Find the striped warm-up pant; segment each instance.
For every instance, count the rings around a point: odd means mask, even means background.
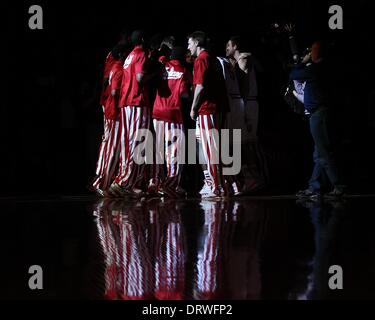
[[[117,120],[112,120],[104,118],[104,134],[102,138],[102,142],[100,146],[99,153],[99,157],[96,168],[96,176],[92,184],[94,189],[107,190],[110,186],[117,167],[120,150],[120,122]]]
[[[205,184],[211,187],[212,192],[216,193],[222,186],[222,182],[220,160],[220,137],[221,117],[217,114],[210,114],[208,115],[199,115],[197,122],[197,139],[201,144],[205,163],[207,166],[207,174],[205,174]],[[217,134],[214,133],[216,128]]]
[[[146,107],[136,107],[128,106],[121,109],[120,118],[121,131],[120,146],[121,151],[119,169],[115,182],[129,192],[144,180],[144,172],[145,164],[138,165],[135,161],[137,147],[140,142],[141,133],[140,129],[149,129],[150,125],[150,109]]]
[[[184,160],[185,142],[185,136],[183,124],[173,123],[154,119],[153,122],[155,133],[155,161],[160,160],[154,164],[153,177],[153,181],[160,185],[163,189],[167,189],[173,192],[178,189],[181,177],[182,169],[181,161]],[[161,160],[166,163],[167,172],[164,176],[163,164],[160,164]]]

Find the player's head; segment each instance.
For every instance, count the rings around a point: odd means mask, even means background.
[[[232,36],[227,43],[226,48],[226,56],[229,57],[229,58],[234,56],[235,52],[240,50],[240,48],[241,40],[239,36]]]
[[[196,31],[194,32],[188,36],[188,48],[193,56],[196,56],[197,54],[198,48],[203,49],[205,49],[208,43],[208,41],[207,37],[205,33],[201,31]]]
[[[136,30],[132,32],[131,37],[131,43],[135,46],[139,46],[144,44],[145,42],[145,33],[141,30]]]
[[[171,51],[174,47],[175,43],[175,39],[174,37],[170,35],[163,38],[163,40],[161,41],[159,49],[160,55],[168,57],[171,53]]]
[[[177,60],[183,63],[186,61],[186,49],[183,47],[179,47],[177,46],[172,49],[170,57],[171,60]]]
[[[126,43],[130,44],[130,39],[131,33],[127,27],[123,27],[120,32],[119,39],[119,43]]]
[[[164,37],[161,43],[160,47],[161,49],[164,45],[165,46],[171,50],[172,50],[175,44],[175,40],[176,41],[174,36],[170,35],[165,37]]]
[[[130,52],[130,45],[131,44],[127,43],[120,42],[113,48],[111,52],[114,59],[117,60],[124,59],[125,55]]]
[[[149,48],[151,51],[155,51],[159,50],[160,47],[163,39],[163,34],[161,33],[156,33],[150,38],[149,43]]]

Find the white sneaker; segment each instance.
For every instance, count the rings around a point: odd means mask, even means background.
[[[242,195],[242,191],[241,193],[239,186],[237,182],[233,182],[231,186],[232,187],[233,195],[236,196],[240,196]]]
[[[221,198],[220,191],[217,191],[215,192],[211,190],[209,193],[202,194],[201,197],[203,199],[219,199]]]
[[[199,194],[203,196],[203,195],[211,193],[212,191],[211,187],[209,186],[205,183],[203,187],[199,193]]]
[[[95,192],[97,196],[101,197],[105,197],[105,195],[104,191],[98,188],[94,190],[96,191]]]

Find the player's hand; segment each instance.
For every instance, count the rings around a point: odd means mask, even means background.
[[[293,33],[295,29],[295,26],[291,23],[287,24],[285,24],[284,29],[289,33]]]
[[[192,109],[190,113],[190,116],[193,121],[196,121],[198,117],[198,115],[196,111]]]
[[[306,64],[310,62],[311,58],[311,51],[310,53],[306,54],[302,61],[302,64]]]

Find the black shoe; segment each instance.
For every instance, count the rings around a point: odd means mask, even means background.
[[[336,189],[336,188],[331,192],[329,193],[324,195],[324,198],[330,200],[334,200],[343,198],[345,195],[344,191],[339,189]]]
[[[305,199],[318,200],[320,197],[321,196],[320,193],[312,191],[308,189],[301,191],[299,191],[296,195],[296,197],[300,199]]]

